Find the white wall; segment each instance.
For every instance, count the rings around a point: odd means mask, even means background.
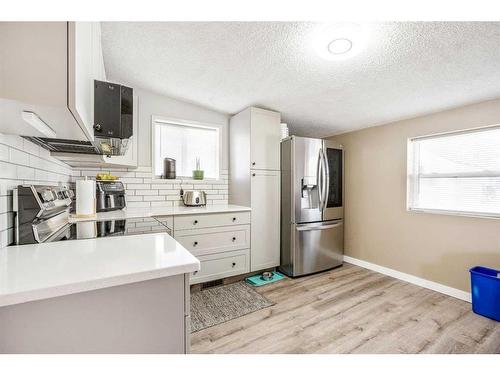
[[[138,95],[139,105],[138,123],[139,133],[139,149],[138,153],[139,159],[139,166],[152,166],[151,160],[152,116],[159,116],[200,122],[213,124],[219,126],[222,134],[221,153],[221,163],[220,170],[228,170],[228,115],[217,112],[189,103],[148,92],[140,89],[134,89],[135,94]]]
[[[4,247],[14,242],[14,218],[12,206],[12,198],[13,190],[17,185],[24,184],[33,184],[56,185],[69,182],[73,172],[71,168],[65,164],[51,157],[48,151],[18,136],[0,134],[0,248]]]
[[[180,189],[189,190],[195,189],[204,190],[207,194],[207,204],[227,204],[228,200],[228,115],[217,112],[189,103],[159,95],[143,90],[134,88],[134,92],[138,97],[138,150],[139,168],[135,169],[105,168],[75,168],[73,180],[79,179],[85,176],[93,177],[99,172],[108,171],[119,177],[124,183],[126,188],[127,206],[132,208],[141,207],[154,207],[180,205]],[[152,116],[158,116],[212,124],[220,127],[222,138],[220,154],[221,155],[220,176],[218,180],[194,180],[187,178],[181,178],[174,180],[155,179],[152,169]]]
[[[345,146],[345,251],[348,256],[372,263],[465,291],[470,291],[469,268],[479,265],[500,269],[500,221],[495,219],[411,212],[406,211],[407,155],[407,138],[490,125],[500,124],[500,99],[497,99],[402,121],[343,134],[330,138]]]

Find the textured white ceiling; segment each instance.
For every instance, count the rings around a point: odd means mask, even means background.
[[[367,24],[369,38],[366,46],[360,54],[344,61],[329,61],[321,59],[313,49],[313,35],[322,25],[315,23],[250,22],[176,23],[104,22],[102,26],[105,66],[110,79],[202,105],[215,110],[233,114],[251,105],[278,110],[294,134],[320,137],[358,128],[376,125],[474,102],[500,97],[500,23],[485,23],[473,22],[381,23]]]

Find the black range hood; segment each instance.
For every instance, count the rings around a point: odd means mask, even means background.
[[[133,134],[133,89],[125,86],[107,82],[94,80],[94,142],[85,141],[39,137],[33,137],[25,136],[25,138],[52,152],[86,154],[114,156],[124,155],[128,149],[129,141]]]

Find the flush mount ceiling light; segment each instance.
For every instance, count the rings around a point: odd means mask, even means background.
[[[334,55],[347,53],[348,52],[352,49],[352,42],[348,39],[334,39],[328,46],[328,51]]]
[[[367,37],[366,27],[358,24],[346,23],[341,23],[343,24],[323,25],[317,29],[313,36],[313,44],[318,55],[327,60],[342,60],[353,57],[363,49],[366,43]]]

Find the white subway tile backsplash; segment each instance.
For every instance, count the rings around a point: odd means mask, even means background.
[[[5,145],[1,144],[0,145],[0,160],[7,161],[8,161],[9,157],[9,147]]]
[[[71,171],[74,180],[83,176],[94,176],[98,173],[108,171],[119,178],[125,185],[127,200],[127,206],[131,208],[164,207],[168,207],[182,205],[180,197],[180,189],[188,190],[195,189],[204,190],[207,194],[207,204],[227,204],[228,200],[228,170],[221,171],[219,180],[194,180],[190,178],[178,178],[173,180],[165,179],[160,179],[152,176],[151,167],[140,167],[136,169],[129,168],[128,170],[111,168],[76,168]]]
[[[26,152],[37,156],[40,155],[40,147],[34,143],[26,139],[23,139],[23,150]]]
[[[154,195],[158,195],[158,190],[136,190],[135,193],[135,195],[149,196]]]
[[[127,202],[132,202],[143,201],[143,196],[137,196],[128,194],[128,191],[126,197]]]
[[[128,177],[120,177],[119,179],[124,183],[129,183],[140,184],[144,181],[143,180],[142,178]]]
[[[152,176],[150,172],[136,172],[135,175],[136,177],[145,178],[151,178]]]
[[[31,180],[35,179],[35,170],[32,168],[27,167],[23,166],[18,166],[17,169],[17,178],[25,180]]]
[[[21,184],[39,184],[56,185],[60,182],[65,183],[70,182],[73,172],[69,166],[51,157],[49,152],[43,149],[29,141],[18,136],[0,134],[0,169],[0,247],[4,247],[13,243],[14,237],[14,227],[13,198],[12,196],[14,188]]]
[[[0,170],[2,171],[1,176],[2,178],[9,179],[16,179],[17,177],[17,169],[16,165],[5,162],[0,162]]]
[[[158,189],[165,190],[172,189],[173,184],[151,184],[151,189]]]
[[[151,195],[153,196],[145,196],[143,197],[143,201],[165,201],[166,196],[162,196],[154,195],[155,196]]]
[[[127,204],[128,207],[133,208],[143,208],[150,207],[150,202],[131,202]]]
[[[180,202],[180,196],[178,195],[169,195],[165,196],[166,198],[166,200],[170,201],[174,201],[179,200]]]
[[[150,185],[148,184],[132,184],[126,183],[125,186],[126,189],[139,189],[137,190],[146,189],[150,189]]]
[[[24,139],[20,137],[15,135],[1,134],[0,135],[0,143],[4,144],[12,148],[16,148],[20,150],[24,149],[23,148],[23,143]]]
[[[151,172],[151,167],[147,166],[139,166],[139,167],[131,169],[129,170],[136,172]]]
[[[148,183],[157,184],[161,184],[163,185],[168,184],[172,185],[173,184],[179,184],[183,181],[182,180],[176,179],[152,179],[147,181]],[[146,182],[146,179],[143,181]]]
[[[158,191],[159,195],[180,195],[180,189],[159,189]]]

